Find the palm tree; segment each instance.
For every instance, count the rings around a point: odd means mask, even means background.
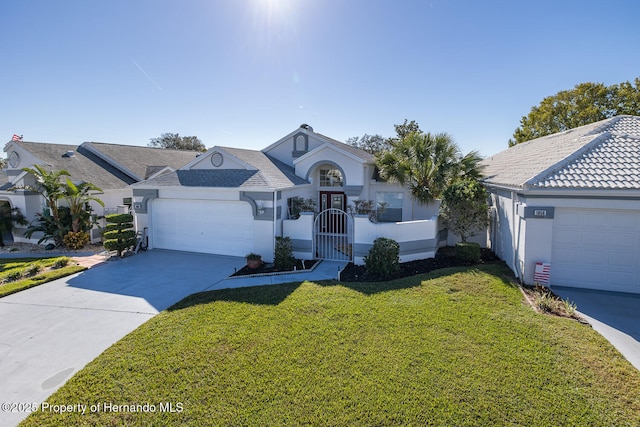
[[[58,204],[58,200],[62,197],[64,184],[60,181],[62,177],[71,177],[70,173],[65,170],[53,171],[49,171],[38,165],[34,165],[34,168],[23,168],[22,170],[32,175],[36,180],[35,186],[27,185],[19,187],[14,187],[14,189],[24,189],[37,192],[42,195],[45,199],[51,215],[56,222],[59,221]]]
[[[461,177],[478,178],[480,174],[479,162],[481,159],[478,153],[474,151],[463,156],[459,148],[450,135],[443,133],[434,134],[428,133],[413,132],[394,142],[391,150],[380,155],[376,161],[382,177],[408,186],[414,199],[423,204],[427,204],[441,198],[446,188],[455,180]]]
[[[77,185],[67,178],[62,191],[62,195],[68,206],[70,211],[72,221],[71,224],[73,232],[84,231],[82,222],[89,210],[88,205],[89,201],[94,201],[104,207],[104,202],[100,199],[91,194],[91,192],[100,192],[103,190],[89,182],[83,182]]]

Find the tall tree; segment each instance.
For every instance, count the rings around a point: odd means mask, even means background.
[[[186,136],[182,137],[177,133],[163,133],[160,137],[152,138],[148,146],[156,148],[198,151],[203,152],[207,150],[206,147],[197,136]]]
[[[442,213],[448,228],[452,231],[460,236],[462,242],[467,242],[467,239],[486,229],[489,220],[488,213],[488,203],[487,205],[488,194],[484,186],[478,180],[465,178],[456,181],[446,188],[443,194]]]
[[[601,83],[580,83],[570,90],[561,91],[554,95],[544,98],[539,105],[532,108],[528,115],[521,118],[520,124],[509,141],[509,146],[530,140],[570,129],[622,114],[640,115],[640,78],[636,78],[634,84],[627,82],[615,85],[607,86]]]
[[[421,204],[426,204],[442,197],[444,190],[455,180],[461,177],[467,177],[472,178],[480,175],[479,157],[475,151],[463,156],[459,148],[450,135],[443,133],[436,134],[412,132],[394,142],[390,151],[383,153],[377,157],[377,163],[381,176],[386,179],[392,180],[409,187],[413,198]]]
[[[381,135],[377,134],[373,135],[365,134],[361,137],[352,137],[347,140],[346,143],[352,146],[363,150],[372,154],[376,154],[390,149],[390,145],[387,139],[383,138]]]

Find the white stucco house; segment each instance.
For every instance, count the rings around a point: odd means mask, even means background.
[[[484,182],[491,195],[491,225],[488,238],[490,247],[525,283],[533,284],[536,262],[550,263],[550,286],[564,286],[623,292],[640,293],[640,116],[619,116],[609,119],[516,145],[485,160]]]
[[[273,260],[275,237],[283,236],[292,238],[295,256],[305,259],[323,258],[352,260],[360,264],[376,237],[387,237],[399,241],[402,261],[433,257],[437,249],[439,203],[422,206],[412,200],[407,188],[381,180],[377,175],[373,155],[318,133],[307,125],[303,125],[262,150],[253,150],[216,146],[174,171],[162,174],[132,185],[137,227],[147,231],[149,247],[238,256],[244,256],[251,252],[260,254],[266,262]],[[348,215],[358,200],[386,203],[386,209],[374,224],[366,215]],[[316,213],[303,213],[296,219],[290,209],[296,197],[315,201]]]
[[[71,181],[77,184],[81,182],[91,182],[104,191],[96,195],[105,202],[105,208],[93,202],[92,207],[98,216],[131,206],[132,192],[130,185],[163,173],[175,170],[195,158],[199,153],[195,152],[93,142],[85,142],[79,145],[21,141],[9,141],[3,149],[7,154],[7,166],[0,175],[2,182],[0,186],[0,202],[19,208],[29,221],[34,220],[37,213],[42,213],[46,206],[44,198],[34,192],[13,189],[35,184],[34,177],[23,170],[38,165],[47,170],[65,170],[69,172]],[[19,242],[37,242],[39,237],[35,235],[31,240],[23,236],[26,226],[19,226],[13,233],[13,238]],[[91,239],[99,242],[101,231],[96,229]]]

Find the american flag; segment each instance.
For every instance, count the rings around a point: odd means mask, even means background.
[[[538,284],[548,285],[550,282],[550,270],[551,266],[550,263],[536,262],[535,270],[534,275],[534,282]]]
[[[13,134],[12,141],[20,141],[24,138],[23,137],[22,135]]]

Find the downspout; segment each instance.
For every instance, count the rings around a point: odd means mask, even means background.
[[[512,205],[512,216],[515,220],[516,214],[518,218],[518,223],[517,236],[514,236],[514,240],[512,242],[513,250],[513,254],[514,272],[518,280],[522,283],[523,279],[523,273],[520,268],[520,263],[518,258],[520,251],[520,246],[521,224],[522,218],[517,214],[516,203],[516,193],[512,191],[511,193]]]

